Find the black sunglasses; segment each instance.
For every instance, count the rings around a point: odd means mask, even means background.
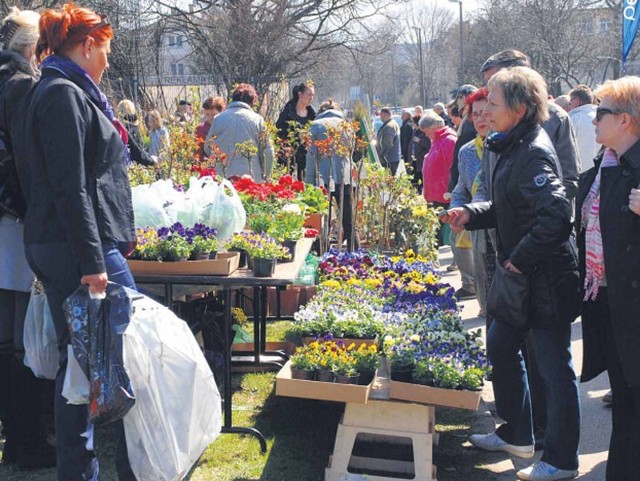
[[[605,115],[610,114],[618,114],[622,113],[622,112],[615,110],[614,110],[607,108],[601,107],[597,107],[595,121],[600,122]]]
[[[101,21],[93,27],[87,32],[86,36],[89,36],[96,31],[106,26],[109,26],[110,24],[109,20],[107,16],[103,14],[100,15]]]

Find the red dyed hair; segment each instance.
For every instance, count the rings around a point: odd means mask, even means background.
[[[62,9],[47,9],[42,12],[39,24],[40,34],[36,48],[36,57],[40,62],[49,55],[54,54],[64,55],[78,45],[83,44],[89,35],[100,45],[113,37],[113,30],[108,23],[94,30],[105,18],[88,9],[76,6],[72,3],[63,4]]]
[[[467,115],[471,116],[473,109],[473,103],[477,101],[484,100],[488,98],[488,91],[485,86],[468,95],[465,99],[465,104],[467,111]]]

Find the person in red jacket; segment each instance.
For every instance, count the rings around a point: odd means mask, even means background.
[[[419,127],[431,141],[430,151],[425,155],[422,169],[423,185],[423,195],[426,201],[437,207],[448,207],[450,200],[444,197],[448,187],[449,175],[453,159],[453,154],[457,137],[455,131],[445,125],[445,121],[433,109],[427,109],[419,122]],[[438,235],[439,242],[442,246],[446,241],[442,238],[442,228]]]

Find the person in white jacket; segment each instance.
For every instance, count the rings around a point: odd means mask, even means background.
[[[576,135],[578,150],[581,162],[581,169],[583,173],[594,166],[594,159],[601,146],[595,141],[595,128],[592,122],[596,115],[596,111],[597,107],[594,103],[595,97],[591,89],[585,85],[577,85],[569,94],[571,105],[571,109],[569,113],[574,129]]]

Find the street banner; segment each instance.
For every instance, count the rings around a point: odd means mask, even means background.
[[[638,29],[640,21],[640,12],[638,12],[638,0],[624,0],[622,5],[623,11],[623,21],[622,32],[623,36],[622,41],[622,64],[624,65],[633,45]]]

